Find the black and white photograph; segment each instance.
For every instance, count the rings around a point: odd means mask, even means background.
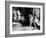
[[[12,31],[29,31],[36,30],[40,30],[40,8],[34,8],[22,7],[12,7]]]

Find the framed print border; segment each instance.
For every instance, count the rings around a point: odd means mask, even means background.
[[[5,37],[14,37],[23,36],[27,36],[40,35],[44,35],[45,33],[45,3],[39,3],[35,2],[37,3],[33,2],[26,2],[14,1],[5,1]],[[41,33],[33,33],[32,35],[32,33],[20,34],[10,34],[10,4],[17,4],[30,5],[42,5],[43,7],[43,32]]]

